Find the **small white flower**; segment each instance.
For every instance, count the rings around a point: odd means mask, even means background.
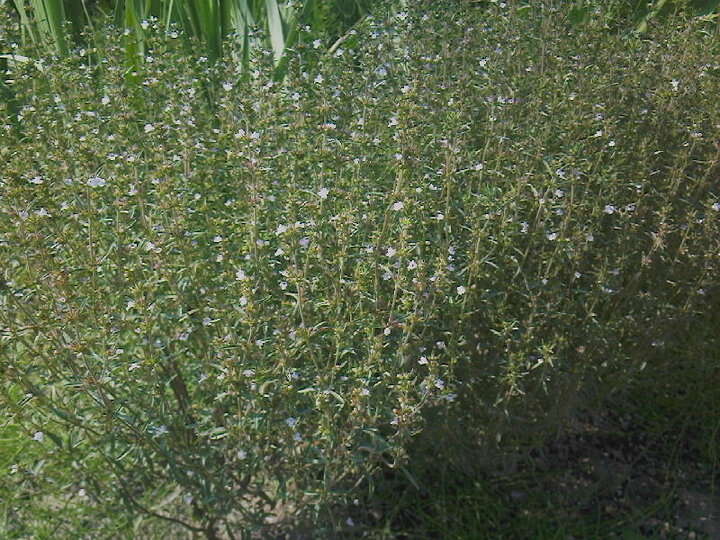
[[[608,147],[614,147],[616,146],[616,142],[613,140],[608,143]]]
[[[93,187],[102,187],[106,185],[106,180],[100,177],[96,176],[95,176],[88,179],[87,184],[88,186]]]
[[[382,278],[386,281],[389,280],[393,277],[393,276],[391,272],[387,271],[383,274]]]
[[[144,131],[145,133],[149,133],[155,130],[155,128],[153,124],[147,123],[144,127]]]
[[[715,211],[720,211],[720,202],[716,202],[710,207]]]
[[[411,91],[411,87],[408,85],[406,85],[402,87],[401,90],[402,93],[405,94],[409,93]]]
[[[215,243],[219,243],[222,242],[223,238],[221,237],[223,236],[217,235],[213,238],[213,242]]]
[[[319,48],[322,44],[322,41],[319,39],[315,39],[312,44],[315,49]]]
[[[552,241],[556,239],[558,236],[559,235],[555,232],[551,232],[553,233],[548,233],[546,236],[548,240]]]
[[[408,263],[407,268],[409,270],[413,270],[417,268],[418,266],[416,261],[414,260],[412,260]]]
[[[210,317],[205,317],[202,321],[203,326],[207,326],[206,327],[211,325],[213,321],[212,320]]]
[[[428,364],[428,360],[426,356],[421,356],[418,361],[418,364],[422,365],[426,365]]]
[[[306,248],[307,248],[310,242],[310,239],[307,237],[302,237],[298,242],[301,247]]]
[[[42,184],[45,182],[41,176],[36,176],[29,180],[29,182],[37,185]]]
[[[241,449],[239,451],[238,449],[237,455],[238,459],[242,460],[246,459],[247,455],[247,453],[245,450]]]
[[[231,91],[233,89],[233,85],[231,83],[227,82],[226,82],[222,84],[223,89],[227,92]]]
[[[103,105],[107,105],[109,104],[111,100],[110,99],[106,94],[101,100],[101,104]]]
[[[671,80],[671,85],[674,91],[677,91],[679,87],[679,81],[675,79]]]
[[[395,248],[389,247],[386,252],[386,256],[388,257],[392,257],[397,253]]]
[[[394,211],[398,211],[403,209],[404,208],[404,204],[402,201],[398,201],[393,204],[392,208]]]
[[[290,428],[294,428],[297,424],[297,419],[293,417],[290,417],[286,419],[285,422]]]
[[[443,215],[445,214],[439,213],[433,218],[439,221],[444,220],[445,216]]]
[[[463,286],[458,286],[456,290],[458,295],[462,295],[466,293],[466,288]]]
[[[44,438],[44,433],[41,431],[36,431],[33,436],[33,440],[37,441],[38,442],[43,442]]]
[[[601,137],[603,135],[603,131],[602,130],[597,130],[593,136],[596,138]]]
[[[324,76],[323,78],[322,74],[319,74],[315,77],[314,82],[318,84],[319,84],[323,82],[324,80]]]
[[[317,194],[321,199],[326,199],[329,193],[329,189],[324,187],[320,189]]]
[[[242,306],[243,307],[247,305],[248,301],[246,297],[244,296],[242,297],[240,297],[239,302],[240,306]]]
[[[282,281],[279,283],[279,287],[282,289],[280,290],[286,290],[288,286],[288,283],[284,281]]]
[[[143,30],[147,30],[148,29],[150,25],[148,21],[146,20],[144,20],[141,22],[141,26]]]
[[[247,279],[247,275],[245,273],[243,269],[238,269],[235,275],[236,276],[236,280],[241,281]]]
[[[398,119],[396,116],[392,116],[394,117],[391,117],[387,125],[389,126],[387,127],[394,127],[398,125]]]
[[[522,222],[520,223],[521,227],[521,233],[527,233],[529,228],[529,224],[526,222]]]
[[[604,208],[603,212],[609,215],[614,214],[616,211],[617,210],[615,206],[611,205],[606,205]]]
[[[383,332],[385,336],[389,336],[391,333],[391,329],[390,327],[386,327],[383,331]]]

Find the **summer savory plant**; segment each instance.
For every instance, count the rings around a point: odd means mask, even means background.
[[[94,47],[15,66],[11,82],[16,108],[3,103],[0,155],[0,338],[3,378],[0,402],[28,450],[8,465],[7,537],[162,534],[237,538],[305,527],[317,536],[349,537],[389,525],[394,501],[374,496],[389,477],[427,490],[422,470],[449,465],[469,469],[479,455],[530,444],[597,395],[607,394],[676,361],[668,351],[678,336],[707,335],[718,296],[720,194],[717,185],[720,131],[718,42],[693,24],[663,27],[652,40],[606,34],[601,27],[572,28],[555,8],[540,5],[530,15],[500,3],[480,12],[461,3],[442,9],[425,2],[392,18],[370,17],[329,54],[307,41],[292,52],[283,83],[275,81],[272,51],[254,51],[250,77],[243,80],[238,62],[188,55],[175,30],[149,25],[144,61],[136,67],[137,84],[127,83],[119,29],[97,32]],[[687,371],[712,372],[717,356],[687,364]]]

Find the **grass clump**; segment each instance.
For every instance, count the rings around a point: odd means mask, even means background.
[[[432,486],[431,469],[447,465],[466,472],[542,441],[576,411],[659,374],[678,371],[697,382],[717,375],[716,322],[720,196],[717,183],[720,131],[717,41],[694,25],[666,25],[649,39],[608,35],[599,25],[573,30],[553,8],[434,8],[429,2],[391,19],[369,18],[331,55],[319,60],[312,44],[297,46],[282,84],[274,82],[272,53],[256,51],[250,80],[239,82],[239,65],[188,56],[173,34],[151,34],[135,86],[127,83],[118,33],[110,28],[93,51],[16,67],[11,85],[18,110],[5,109],[0,186],[3,405],[34,450],[15,467],[6,520],[7,535],[42,534],[71,538],[90,527],[102,534],[148,534],[148,519],[212,538],[257,534],[292,526],[338,537],[397,527],[398,501],[387,493],[398,477],[422,490]],[[677,346],[705,352],[678,366]]]

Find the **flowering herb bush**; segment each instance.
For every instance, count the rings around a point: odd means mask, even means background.
[[[19,108],[5,107],[1,134],[0,213],[2,405],[27,436],[27,458],[13,469],[9,535],[27,534],[31,527],[49,527],[55,537],[156,526],[161,523],[214,538],[264,531],[287,515],[290,522],[349,536],[373,524],[367,509],[384,471],[396,470],[415,483],[414,464],[437,460],[461,463],[466,452],[526,443],[586,403],[587,396],[608,393],[669,364],[673,336],[707,331],[718,296],[720,194],[717,185],[720,131],[717,43],[694,27],[664,28],[653,41],[604,35],[601,28],[567,29],[560,12],[495,6],[481,12],[459,6],[438,10],[427,4],[389,20],[370,18],[333,52],[320,57],[311,43],[294,50],[282,85],[272,81],[272,53],[257,53],[247,82],[230,59],[216,64],[186,54],[174,33],[155,28],[134,85],[127,85],[117,33],[110,27],[95,46],[66,58],[16,65],[11,86]],[[686,369],[716,370],[710,357]],[[39,526],[27,517],[28,508],[44,513]]]

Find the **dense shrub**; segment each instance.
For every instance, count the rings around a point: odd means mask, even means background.
[[[560,12],[491,6],[488,11],[425,5],[390,21],[370,19],[333,53],[320,59],[311,45],[295,52],[284,84],[272,83],[270,54],[257,55],[253,77],[242,81],[232,62],[214,65],[185,54],[176,39],[157,29],[136,86],[128,85],[113,29],[92,48],[65,60],[18,66],[12,77],[18,114],[5,107],[0,150],[0,242],[3,405],[27,434],[29,456],[11,477],[15,499],[8,515],[11,536],[33,526],[25,496],[53,510],[41,520],[61,537],[131,526],[138,516],[162,516],[210,536],[262,529],[285,515],[347,536],[370,522],[365,510],[384,471],[400,470],[410,478],[419,462],[467,464],[469,453],[528,444],[587,401],[674,366],[676,340],[709,339],[718,297],[720,119],[717,42],[694,26],[673,22],[646,40],[608,35],[593,26],[574,31]],[[717,375],[717,357],[688,359],[686,371]]]

